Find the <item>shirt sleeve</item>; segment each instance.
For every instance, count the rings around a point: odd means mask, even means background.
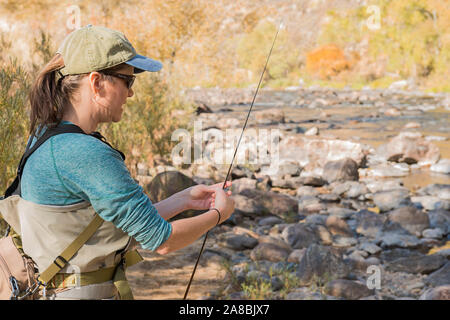
[[[168,239],[172,231],[172,226],[160,216],[149,198],[144,192],[143,188],[135,182],[125,164],[117,151],[95,138],[76,134],[67,135],[64,144],[58,144],[57,139],[63,139],[64,134],[52,138],[51,152],[56,171],[61,182],[70,193],[75,194],[85,200],[89,201],[95,210],[104,220],[112,222],[116,226],[137,240],[144,249],[155,250]],[[76,148],[69,140],[78,135]],[[57,143],[59,148],[54,148]]]

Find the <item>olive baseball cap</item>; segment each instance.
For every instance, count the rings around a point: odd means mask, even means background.
[[[103,70],[124,63],[128,64],[134,67],[134,73],[138,73],[146,71],[154,72],[159,71],[162,67],[162,63],[144,56],[137,54],[136,51],[123,33],[104,27],[88,25],[72,32],[64,39],[62,44],[57,51],[63,57],[65,65],[60,71],[63,76],[80,74]]]

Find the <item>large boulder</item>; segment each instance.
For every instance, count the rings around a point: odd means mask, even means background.
[[[399,223],[402,227],[411,233],[417,236],[421,235],[423,230],[427,229],[429,226],[429,219],[427,214],[420,210],[414,207],[409,206],[405,206],[394,210],[388,213],[389,220]]]
[[[293,215],[297,215],[298,211],[298,201],[294,198],[287,195],[277,193],[273,192],[267,192],[259,190],[251,189],[244,189],[240,194],[250,199],[254,200],[257,206],[261,208],[263,213],[271,213],[278,216],[282,218],[290,217]]]
[[[389,211],[393,209],[399,208],[399,207],[411,204],[411,200],[409,196],[409,191],[405,189],[395,189],[393,190],[384,191],[376,192],[373,196],[373,201],[382,212]]]
[[[197,184],[194,180],[180,172],[176,171],[169,171],[160,173],[154,177],[150,183],[146,186],[146,190],[149,196],[153,203],[155,203],[165,199],[172,195]]]
[[[251,259],[255,261],[262,260],[272,261],[273,262],[286,261],[292,251],[285,243],[267,238],[268,239],[262,239],[262,241],[251,251],[250,255]]]
[[[362,284],[362,283],[350,280],[342,279],[336,279],[338,280],[333,280],[328,283],[324,288],[324,292],[329,295],[337,297],[341,297],[345,299],[352,300],[356,300],[365,297],[373,295],[374,291],[368,288],[366,284]]]
[[[419,300],[450,300],[450,284],[446,284],[448,285],[439,286],[435,288],[431,288],[426,291],[420,296]]]
[[[358,181],[359,177],[358,170],[358,165],[353,159],[349,158],[339,160],[327,162],[324,167],[323,173],[323,177],[330,183],[336,181],[345,181],[349,180],[354,181]]]
[[[146,187],[146,192],[148,193],[149,197],[154,204],[169,197],[172,195],[197,184],[194,180],[180,172],[176,171],[168,171],[157,174]],[[193,210],[188,210],[173,218],[174,220],[193,216],[203,211]]]
[[[432,255],[422,255],[411,257],[400,258],[388,263],[386,267],[387,270],[393,272],[404,272],[416,274],[418,273],[427,274],[437,270],[445,264],[446,260],[444,257],[436,254]]]
[[[343,259],[341,255],[334,253],[330,247],[323,246],[315,244],[311,244],[308,248],[300,261],[297,274],[301,285],[308,285],[315,280],[319,280],[322,284],[334,279],[345,278],[349,275],[351,268]]]
[[[279,145],[279,155],[280,159],[296,161],[300,166],[305,167],[306,170],[311,171],[317,168],[323,169],[327,162],[341,160],[346,158],[350,158],[355,161],[358,167],[360,167],[365,163],[367,154],[369,153],[369,148],[363,144],[342,140],[332,140],[317,138],[311,138],[297,135],[295,136],[289,136],[282,139]]]
[[[440,156],[439,148],[431,142],[426,140],[420,132],[414,132],[406,131],[401,133],[392,139],[386,144],[381,145],[377,150],[377,154],[389,161],[412,163],[417,163],[420,165],[427,165],[434,164],[439,160]]]
[[[315,230],[309,226],[299,223],[297,224],[290,225],[284,229],[282,233],[282,237],[286,243],[290,245],[294,249],[308,248],[311,244],[316,243],[320,241],[319,237],[316,234]]]
[[[447,261],[445,265],[439,269],[430,274],[425,280],[426,283],[432,286],[438,286],[443,285],[450,284],[450,261]]]

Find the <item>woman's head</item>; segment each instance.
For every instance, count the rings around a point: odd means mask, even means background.
[[[88,113],[90,117],[95,117],[98,123],[102,122],[119,121],[123,111],[122,106],[133,93],[131,86],[134,81],[134,73],[139,73],[145,71],[159,71],[163,65],[159,62],[136,54],[135,50],[123,34],[113,30],[101,27],[86,26],[73,32],[66,37],[56,54],[39,73],[30,92],[30,99],[31,109],[30,118],[31,122],[30,133],[34,132],[37,126],[42,125],[49,127],[56,126],[61,120],[65,112],[72,112],[74,107],[78,108],[77,112]]]

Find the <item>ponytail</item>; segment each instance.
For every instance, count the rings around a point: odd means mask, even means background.
[[[75,75],[67,76],[57,79],[57,75],[60,69],[64,67],[64,62],[61,54],[56,54],[39,73],[32,86],[29,97],[31,109],[30,116],[30,134],[34,133],[38,126],[40,131],[35,133],[37,136],[44,126],[49,128],[56,127],[62,119],[64,106],[71,103],[70,98],[79,86],[79,80],[86,75]]]

